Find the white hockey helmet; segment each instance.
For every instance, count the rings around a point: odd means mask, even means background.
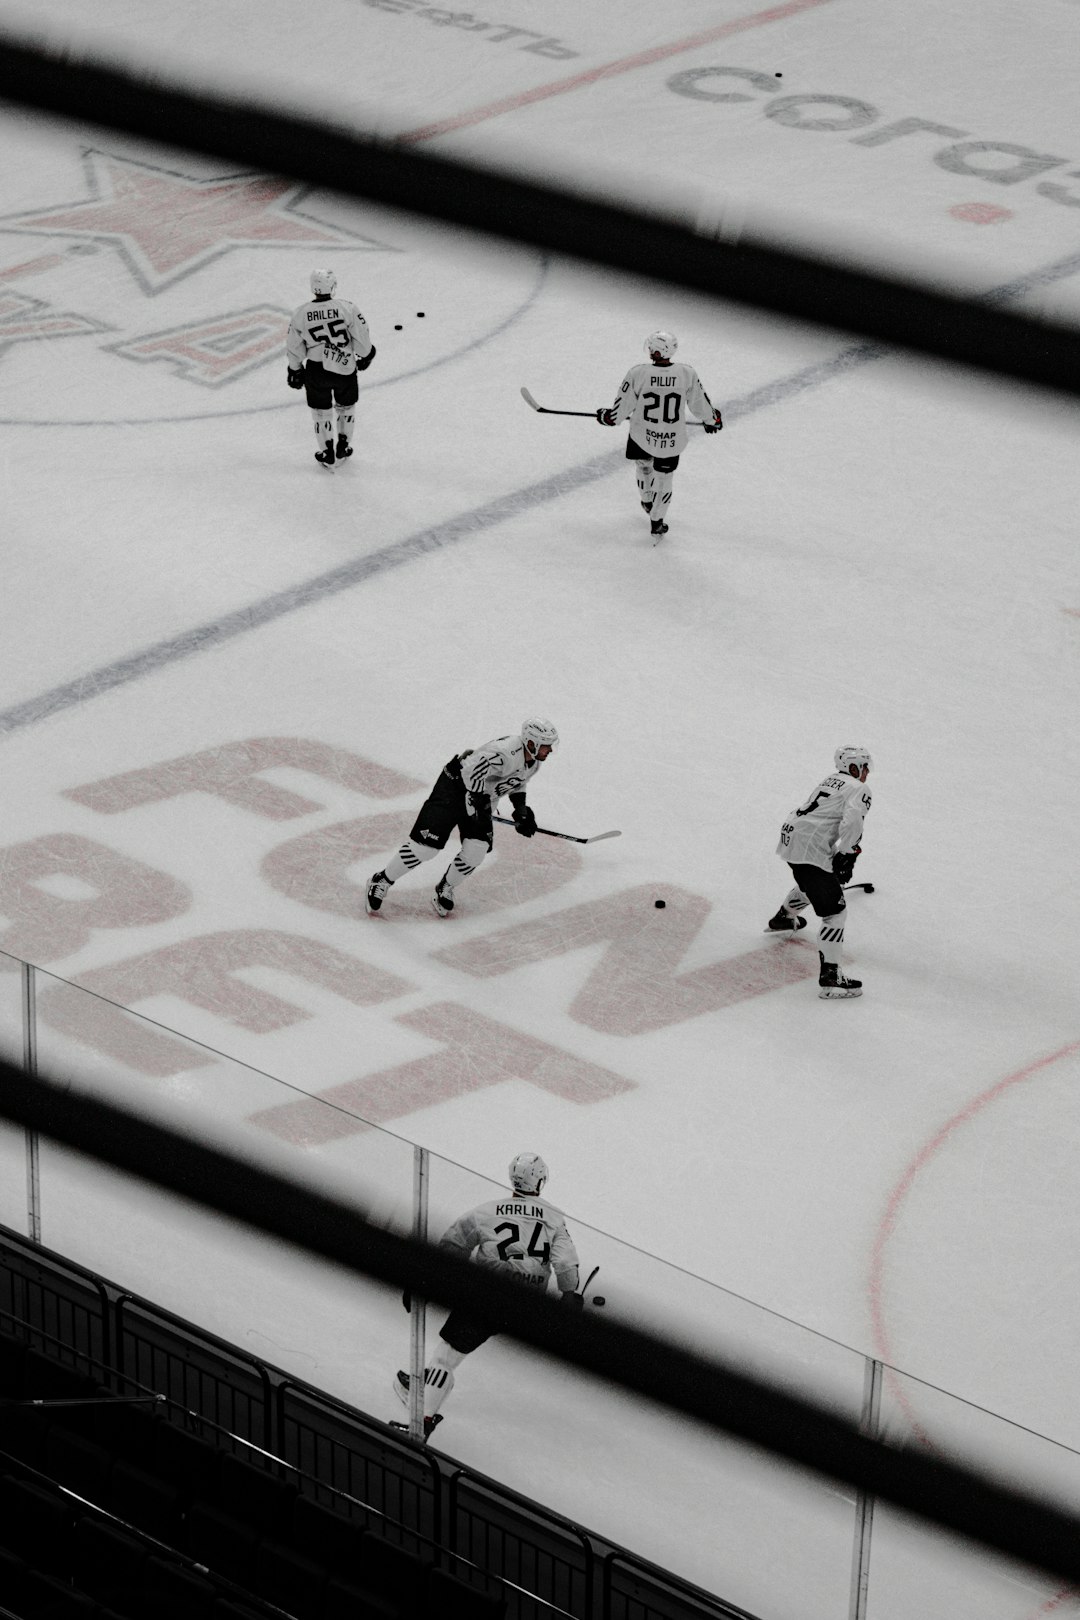
[[[529,718],[522,722],[520,733],[523,741],[527,746],[531,741],[533,745],[532,754],[533,758],[542,746],[546,745],[550,752],[554,752],[559,743],[559,734],[553,723],[548,720],[540,718]]]
[[[539,1195],[548,1177],[548,1168],[544,1160],[537,1153],[524,1152],[516,1155],[509,1165],[509,1180],[515,1191],[535,1195]]]
[[[860,773],[863,767],[872,768],[872,759],[868,750],[864,747],[853,745],[843,745],[836,750],[834,756],[835,769],[842,774],[849,774],[849,767],[853,765],[857,766]]]
[[[327,296],[332,296],[336,288],[337,280],[335,273],[329,269],[317,269],[312,271],[310,278],[311,291],[314,297]]]
[[[645,350],[650,356],[658,354],[663,360],[671,360],[678,347],[677,338],[669,332],[663,331],[654,331],[646,338],[644,346]]]

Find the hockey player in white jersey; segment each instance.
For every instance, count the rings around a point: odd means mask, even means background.
[[[856,745],[838,747],[834,756],[835,773],[823,779],[803,803],[789,814],[782,827],[777,852],[790,865],[795,883],[778,912],[768,921],[768,930],[776,933],[795,932],[807,924],[802,912],[811,905],[819,918],[819,995],[826,1000],[861,996],[861,981],[847,978],[841,971],[846,903],[842,888],[850,882],[867,814],[871,806],[871,795],[865,784],[873,762],[868,751]]]
[[[549,1173],[544,1159],[534,1152],[518,1153],[508,1167],[513,1196],[487,1201],[464,1213],[443,1233],[439,1247],[533,1287],[547,1290],[553,1277],[564,1304],[579,1310],[584,1304],[579,1289],[579,1259],[562,1213],[541,1195]],[[440,1420],[440,1409],[455,1384],[455,1370],[466,1356],[499,1331],[498,1323],[477,1321],[454,1308],[440,1330],[438,1347],[425,1373],[425,1439]],[[395,1391],[404,1404],[409,1404],[410,1376],[400,1369],[395,1378]],[[405,1295],[406,1309],[412,1304]]]
[[[312,299],[294,311],[287,337],[288,384],[295,389],[305,389],[319,447],[315,459],[328,470],[352,455],[352,441],[358,397],[358,372],[367,369],[376,353],[366,322],[353,302],[335,297],[336,277],[332,270],[314,270],[310,279]]]
[[[691,410],[702,420],[706,433],[715,433],[723,427],[720,410],[712,405],[693,366],[673,360],[678,341],[670,332],[656,331],[648,336],[644,345],[650,359],[629,368],[612,407],[597,409],[597,420],[608,427],[627,422],[630,427],[625,456],[634,463],[641,506],[650,517],[652,534],[658,539],[668,532],[667,516],[672,494],[673,477],[688,440],[687,417]]]
[[[462,840],[460,849],[435,888],[432,903],[437,915],[445,918],[453,911],[455,887],[479,867],[493,845],[493,814],[499,798],[509,795],[514,826],[521,835],[532,838],[536,831],[536,816],[526,800],[526,789],[539,768],[559,744],[558,731],[550,721],[534,718],[523,721],[520,732],[497,738],[481,747],[456,755],[446,764],[419,812],[408,837],[391,860],[370,879],[367,892],[367,912],[377,915],[392,884],[442,850],[456,827]]]

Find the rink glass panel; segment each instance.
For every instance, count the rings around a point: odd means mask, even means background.
[[[22,1233],[27,1233],[26,1134],[22,1128],[0,1121],[0,1222]],[[22,1066],[24,1055],[23,1010],[23,963],[0,952],[0,1056]]]
[[[392,1417],[392,1374],[408,1357],[408,1323],[397,1293],[143,1182],[45,1141],[41,1142],[42,1242],[299,1378],[380,1416]],[[363,1217],[396,1231],[412,1231],[413,1145],[352,1117],[343,1129],[343,1112],[244,1064],[41,971],[36,975],[40,1071],[354,1206]]]

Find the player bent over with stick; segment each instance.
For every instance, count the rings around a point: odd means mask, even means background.
[[[862,981],[846,978],[841,970],[846,904],[843,889],[850,881],[858,854],[865,818],[871,807],[871,794],[865,786],[872,761],[867,749],[849,744],[835,750],[835,773],[822,780],[803,804],[791,812],[782,827],[777,852],[789,864],[796,884],[766,927],[773,933],[793,932],[807,926],[801,913],[811,905],[819,918],[819,994],[822,999],[838,999],[862,996]]]
[[[701,418],[705,433],[715,433],[723,427],[720,410],[712,405],[693,366],[673,360],[678,340],[668,332],[656,331],[644,340],[649,363],[637,363],[627,372],[613,406],[596,410],[597,419],[602,425],[614,427],[625,421],[630,424],[625,456],[634,463],[641,508],[649,515],[654,542],[669,532],[666,518],[671,499],[674,473],[688,441],[687,411],[692,410]]]
[[[462,1215],[444,1233],[438,1246],[531,1286],[547,1289],[553,1275],[564,1303],[579,1310],[584,1302],[579,1289],[579,1259],[562,1213],[541,1196],[549,1173],[545,1161],[536,1153],[524,1152],[512,1159],[508,1175],[514,1196],[485,1202]],[[443,1325],[432,1362],[425,1370],[424,1411],[425,1440],[441,1419],[440,1408],[454,1387],[455,1370],[464,1358],[500,1330],[497,1323],[477,1321],[454,1308]],[[409,1404],[410,1375],[399,1369],[394,1386],[399,1399]],[[404,1296],[405,1309],[412,1309],[409,1295]]]
[[[509,795],[513,809],[513,823],[518,833],[530,838],[537,832],[536,816],[526,800],[526,789],[534,774],[559,744],[558,732],[550,721],[532,718],[522,723],[520,734],[505,735],[481,747],[455,756],[445,766],[418,815],[408,837],[384,869],[373,874],[367,890],[367,912],[377,915],[392,884],[407,871],[415,870],[443,849],[456,827],[462,845],[433,892],[432,904],[437,916],[446,917],[453,911],[455,887],[478,868],[492,848],[494,807],[499,798]]]

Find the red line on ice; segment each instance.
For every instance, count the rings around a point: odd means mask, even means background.
[[[1080,1039],[1066,1045],[1005,1077],[974,1098],[945,1122],[911,1159],[892,1191],[875,1237],[870,1271],[869,1290],[874,1342],[879,1359],[891,1360],[883,1301],[885,1247],[898,1223],[901,1210],[917,1176],[960,1126],[969,1123],[990,1104],[1014,1086],[1025,1081],[1056,1062],[1080,1051]]]
[[[1014,1086],[1027,1080],[1058,1061],[1080,1051],[1080,1040],[1072,1042],[1008,1075],[978,1095],[946,1121],[911,1159],[893,1189],[875,1236],[870,1270],[869,1289],[873,1337],[877,1357],[888,1364],[891,1354],[883,1301],[885,1253],[886,1246],[898,1223],[903,1205],[919,1173],[962,1125],[968,1124],[989,1105]],[[893,1393],[898,1405],[904,1412],[918,1441],[929,1450],[935,1450],[934,1444],[918,1419],[904,1388],[895,1383]],[[1062,1587],[1034,1611],[1032,1619],[1055,1612],[1062,1603],[1077,1596],[1069,1587]]]
[[[784,2],[713,27],[667,44],[653,47],[634,54],[504,98],[399,135],[396,140],[401,144],[413,144],[453,132],[525,106],[659,61],[747,30],[787,18],[828,3],[830,0],[784,0]]]

